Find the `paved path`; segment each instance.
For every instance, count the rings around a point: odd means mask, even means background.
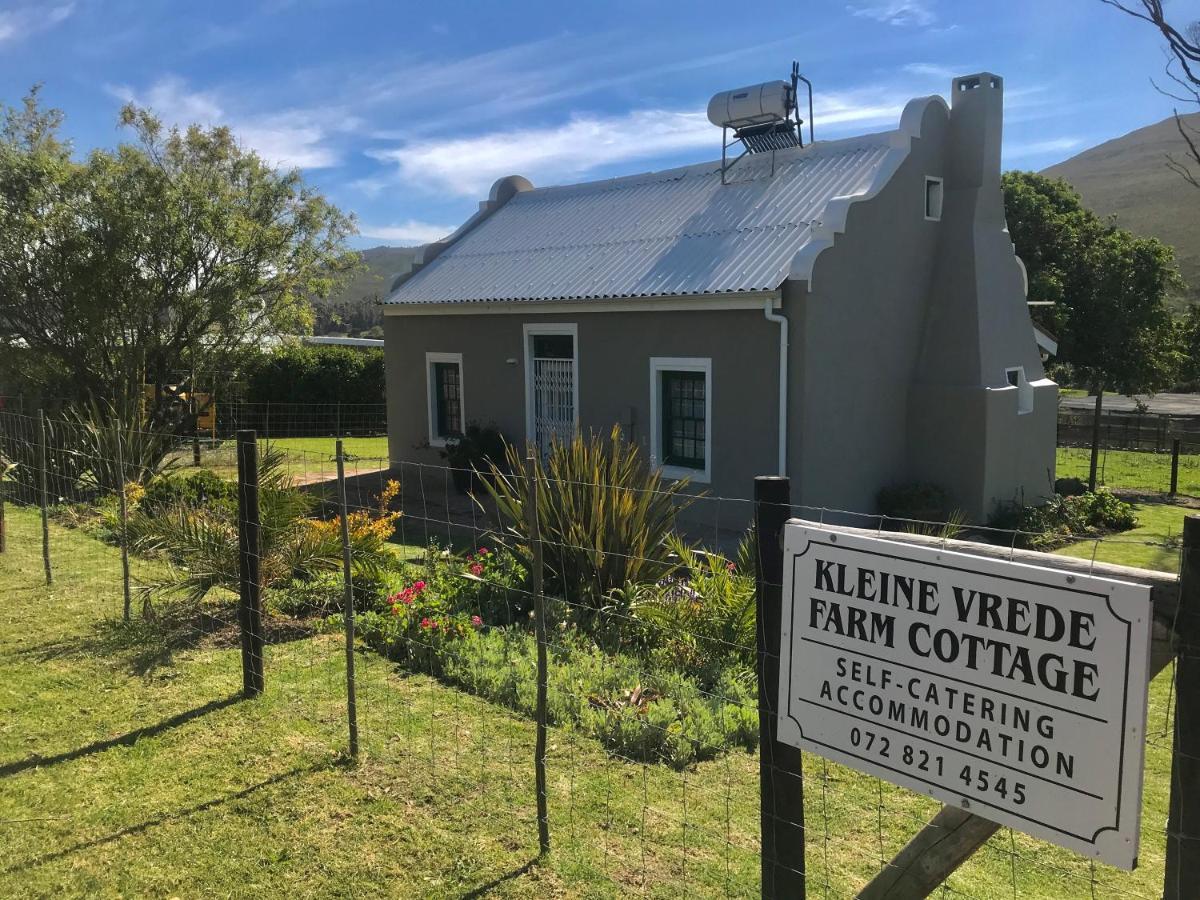
[[[1138,398],[1148,407],[1151,414],[1179,416],[1200,416],[1200,394],[1183,394],[1161,393],[1153,396],[1145,396]],[[1103,410],[1117,412],[1137,412],[1137,406],[1134,399],[1121,396],[1105,396],[1103,403]],[[1094,409],[1095,399],[1093,395],[1088,397],[1064,397],[1060,399],[1060,409],[1082,412],[1090,412]]]

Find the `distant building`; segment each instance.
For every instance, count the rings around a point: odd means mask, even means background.
[[[1003,81],[986,73],[953,80],[950,106],[939,96],[912,100],[894,131],[749,155],[726,171],[716,162],[577,185],[537,188],[519,175],[498,180],[476,214],[446,240],[425,247],[418,266],[384,301],[390,449],[393,459],[424,458],[468,422],[494,423],[510,438],[546,447],[553,437],[621,425],[671,477],[686,476],[715,495],[749,497],[754,475],[787,473],[796,503],[869,512],[881,486],[915,480],[941,483],[970,516],[983,519],[997,502],[1045,496],[1053,483],[1057,385],[1045,378],[1024,295],[1022,269],[1006,230],[1000,181]]]

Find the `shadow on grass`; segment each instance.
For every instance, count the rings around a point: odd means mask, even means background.
[[[32,656],[42,661],[85,656],[122,659],[136,676],[145,676],[162,667],[172,665],[176,653],[202,648],[231,649],[241,646],[236,606],[232,604],[219,606],[178,603],[160,607],[151,619],[136,616],[128,622],[118,619],[105,619],[93,624],[89,633],[50,641],[18,650],[19,655]],[[313,622],[277,616],[264,618],[264,641],[270,646],[311,638],[316,630]]]
[[[509,882],[517,879],[533,870],[539,860],[535,857],[522,865],[462,895],[460,900],[477,900],[488,895],[494,890]]]
[[[244,700],[240,694],[218,699],[178,714],[155,724],[136,729],[114,738],[95,742],[73,750],[50,756],[35,755],[23,760],[0,765],[0,777],[7,777],[34,768],[42,768],[100,753],[119,746],[131,746],[142,738],[151,737],[180,726],[206,715],[233,705]]]
[[[67,847],[7,866],[0,870],[0,874],[7,875],[26,870],[121,840],[130,836],[140,834],[158,826],[181,820],[222,806],[250,796],[257,792],[296,777],[332,767],[329,763],[295,768],[263,780],[236,792],[206,801],[126,827],[107,835],[76,843]]]

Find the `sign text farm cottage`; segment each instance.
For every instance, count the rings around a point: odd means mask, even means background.
[[[1151,607],[1148,587],[869,537],[793,522],[786,526],[778,739],[1061,845],[1128,869],[1136,864],[1149,662]]]

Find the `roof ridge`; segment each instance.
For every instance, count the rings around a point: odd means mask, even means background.
[[[614,176],[610,178],[542,186],[523,192],[514,199],[533,198],[553,193],[590,190],[596,193],[639,185],[681,180],[690,177],[709,177],[721,174],[721,163],[718,159],[664,169]],[[794,165],[829,156],[842,155],[861,149],[872,149],[885,144],[897,131],[893,130],[851,136],[830,141],[814,142],[802,147],[784,148],[774,151],[776,155],[775,176],[768,172],[757,173],[754,177],[731,181],[728,186],[751,183],[764,178],[777,177],[779,167]],[[754,165],[765,168],[768,154],[750,154],[741,165]]]

